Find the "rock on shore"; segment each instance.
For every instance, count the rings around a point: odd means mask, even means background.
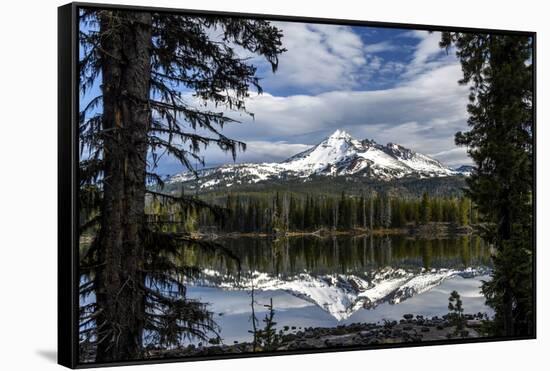
[[[286,328],[281,332],[279,344],[272,350],[279,351],[317,349],[338,347],[373,346],[380,344],[410,343],[450,339],[475,338],[487,336],[480,331],[484,317],[481,313],[473,315],[465,314],[466,327],[461,334],[455,334],[455,327],[448,321],[446,316],[426,318],[420,315],[405,314],[400,321],[386,321],[382,323],[356,323],[329,328]],[[248,353],[253,351],[253,344],[248,342],[228,345],[198,346],[191,345],[187,347],[168,351],[150,350],[148,357],[177,357]]]

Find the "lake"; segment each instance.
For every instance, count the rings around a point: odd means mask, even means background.
[[[217,239],[226,251],[213,254],[194,247],[185,248],[186,263],[202,267],[202,274],[188,281],[188,296],[206,302],[220,328],[220,335],[226,344],[251,340],[251,293],[254,289],[255,311],[260,322],[268,309],[263,306],[272,300],[278,329],[295,327],[294,331],[307,327],[330,327],[357,322],[379,322],[385,320],[399,320],[406,313],[428,316],[440,316],[447,313],[448,298],[451,291],[456,290],[462,297],[465,313],[492,313],[480,291],[481,281],[490,279],[491,264],[490,249],[478,236],[460,236],[442,239],[418,239],[401,236],[350,236],[324,237],[308,236],[276,239],[249,237]]]

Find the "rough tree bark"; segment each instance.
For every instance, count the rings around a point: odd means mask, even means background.
[[[96,297],[99,314],[97,319],[98,333],[97,362],[103,362],[136,359],[141,353],[144,322],[144,282],[143,267],[144,253],[140,235],[144,222],[147,140],[151,114],[147,103],[150,89],[151,27],[151,14],[144,12],[126,12],[105,12],[101,17],[100,26],[103,37],[101,45],[104,56],[102,68],[104,155],[104,193],[101,216],[102,220],[99,238],[99,267],[97,280]]]

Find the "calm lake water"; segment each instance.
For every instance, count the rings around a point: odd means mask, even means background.
[[[264,306],[272,299],[278,328],[295,326],[297,330],[306,327],[329,327],[356,322],[377,322],[387,319],[400,319],[406,313],[420,314],[426,316],[440,316],[447,313],[448,298],[451,291],[458,290],[466,313],[484,312],[491,316],[491,311],[480,292],[481,280],[488,280],[491,267],[490,250],[479,237],[460,237],[441,239],[412,239],[401,236],[379,237],[359,237],[343,236],[324,238],[310,236],[280,239],[256,238],[223,239],[218,241],[226,247],[229,253],[208,254],[198,249],[187,248],[186,261],[202,267],[204,272],[196,279],[189,281],[188,296],[209,303],[209,309],[215,313],[215,320],[220,327],[220,333],[225,343],[251,340],[251,292],[254,287],[255,308],[258,319],[263,319],[267,310]],[[239,275],[235,258],[240,261],[241,269]]]

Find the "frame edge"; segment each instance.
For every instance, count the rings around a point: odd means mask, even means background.
[[[77,253],[74,248],[75,216],[75,172],[74,151],[75,145],[73,120],[74,122],[75,90],[74,72],[75,66],[75,32],[74,28],[76,13],[76,7],[71,3],[58,7],[58,136],[58,268],[57,287],[58,291],[57,346],[57,363],[68,368],[76,368],[78,356],[75,346],[78,342],[75,336],[77,326],[74,308],[78,300],[73,289],[78,282],[75,281],[75,264]]]
[[[328,348],[315,350],[256,353],[248,353],[233,355],[145,359],[130,361],[117,361],[106,363],[78,363],[78,296],[74,290],[78,288],[78,235],[76,225],[78,213],[77,198],[78,132],[75,130],[78,117],[78,43],[78,8],[100,8],[145,11],[153,11],[194,15],[217,15],[292,22],[310,22],[324,24],[351,24],[360,26],[445,31],[480,32],[514,35],[521,35],[533,37],[533,98],[534,130],[533,141],[536,147],[536,104],[536,67],[537,31],[513,30],[390,22],[294,16],[276,14],[248,13],[208,10],[80,2],[74,2],[58,7],[58,364],[73,369],[95,368],[220,360],[293,355],[302,355],[339,352],[422,347],[426,346],[453,345],[510,341],[537,340],[536,284],[536,210],[536,164],[537,154],[535,148],[533,166],[535,201],[533,205],[535,221],[533,230],[535,251],[533,268],[534,310],[534,334],[527,336],[504,338],[485,338],[470,340],[449,341],[449,340],[410,344],[398,344],[369,347]]]

